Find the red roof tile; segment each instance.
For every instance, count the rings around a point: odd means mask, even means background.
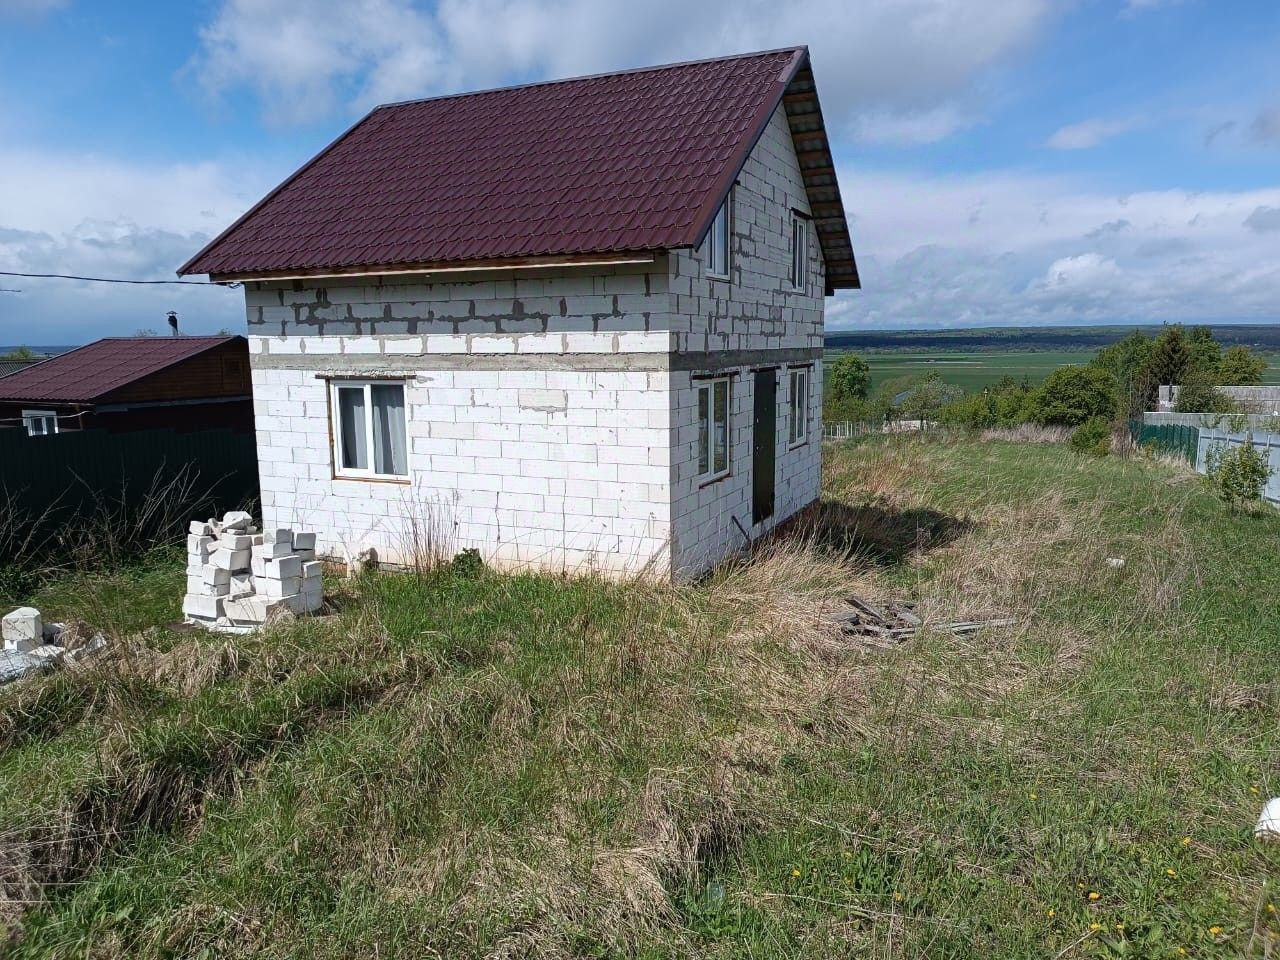
[[[91,403],[122,387],[174,364],[237,338],[225,336],[106,338],[35,364],[3,378],[0,382],[0,401]]]
[[[696,245],[792,79],[809,61],[804,47],[381,106],[372,112],[291,177],[180,269],[180,274],[250,275],[654,251]]]

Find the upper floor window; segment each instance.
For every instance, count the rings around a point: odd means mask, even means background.
[[[722,279],[729,279],[730,202],[732,194],[729,195],[716,213],[704,245],[706,256],[706,272],[710,276]]]
[[[808,222],[805,218],[793,213],[791,220],[791,257],[790,278],[791,286],[797,290],[805,290],[807,282],[808,252]]]
[[[404,383],[396,381],[333,381],[331,388],[331,406],[333,413],[335,475],[340,477],[404,479],[408,477]]]
[[[22,410],[22,417],[23,424],[29,436],[40,436],[58,434],[57,417],[55,411],[37,410]]]

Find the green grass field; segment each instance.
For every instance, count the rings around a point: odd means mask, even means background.
[[[1024,377],[1037,384],[1060,366],[1088,363],[1095,351],[1072,351],[996,352],[988,351],[960,352],[946,351],[924,352],[870,351],[861,354],[870,366],[872,391],[886,380],[906,376],[917,377],[937,372],[944,381],[961,387],[967,392],[977,391],[1007,375],[1019,381]],[[1280,355],[1270,353],[1268,367],[1263,377],[1264,384],[1280,384]],[[829,361],[838,356],[841,351],[828,349],[824,357]]]
[[[239,638],[171,631],[183,585],[180,561],[53,584],[30,598],[52,619],[79,617],[109,630],[116,644],[96,662],[0,689],[0,954],[13,958],[342,957],[896,958],[1275,957],[1280,949],[1280,844],[1260,845],[1250,833],[1264,799],[1280,793],[1280,691],[1274,663],[1280,624],[1279,512],[1228,509],[1186,470],[1139,459],[1077,457],[1066,447],[932,437],[875,438],[825,448],[824,505],[788,534],[693,586],[444,570],[328,583],[336,613]],[[898,646],[844,636],[838,623],[852,593],[873,602],[913,599],[927,629]],[[927,625],[999,615],[1017,623],[961,638]]]

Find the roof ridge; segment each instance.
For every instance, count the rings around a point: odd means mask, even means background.
[[[793,45],[763,50],[665,63],[558,78],[466,91],[381,103],[374,106],[366,116],[384,109],[501,93],[613,77],[625,76],[735,60],[753,58],[785,53],[793,55],[807,49],[806,45]]]

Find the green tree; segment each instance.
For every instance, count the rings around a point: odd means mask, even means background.
[[[1090,365],[1107,371],[1116,379],[1118,386],[1118,398],[1120,410],[1127,415],[1135,415],[1147,409],[1148,397],[1154,396],[1154,386],[1148,382],[1148,368],[1155,342],[1140,331],[1134,331],[1129,336],[1100,350],[1090,361]]]
[[[1219,385],[1258,385],[1268,364],[1265,358],[1256,355],[1247,346],[1237,345],[1229,348],[1219,361],[1216,380]]]
[[[1094,417],[1100,417],[1110,422],[1117,414],[1117,384],[1114,376],[1106,370],[1091,366],[1063,366],[1050,374],[1032,398],[1029,406],[1030,418],[1043,425],[1077,426]]]
[[[1155,403],[1157,390],[1160,385],[1179,385],[1185,382],[1192,360],[1192,348],[1181,325],[1165,326],[1154,342],[1144,373],[1144,379],[1148,393],[1143,397],[1144,409],[1150,409]]]
[[[865,400],[868,395],[870,376],[869,365],[855,353],[847,352],[840,354],[830,365],[826,389],[835,401]]]
[[[36,355],[28,346],[19,346],[14,349],[0,356],[0,360],[9,361],[19,361],[32,360],[36,359]]]

